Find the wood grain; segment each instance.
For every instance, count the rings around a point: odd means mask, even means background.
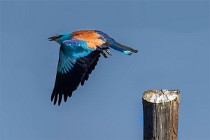
[[[180,94],[179,90],[147,90],[149,91],[145,91],[142,100],[143,104],[144,118],[144,140],[177,140],[178,138],[178,118],[180,99]]]

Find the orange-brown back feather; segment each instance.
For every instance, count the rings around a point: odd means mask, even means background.
[[[104,41],[100,39],[100,35],[94,31],[88,30],[83,30],[79,31],[76,31],[71,34],[71,38],[74,39],[83,40],[87,42],[89,48],[96,48],[100,46],[105,43]]]

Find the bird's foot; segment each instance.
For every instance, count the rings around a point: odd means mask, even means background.
[[[101,50],[101,54],[105,57],[103,58],[108,58],[106,54],[102,51]]]
[[[112,54],[110,50],[108,49],[106,49],[107,55],[108,53],[111,57],[112,55]]]

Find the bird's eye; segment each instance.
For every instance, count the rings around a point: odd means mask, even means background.
[[[58,35],[55,37],[60,38],[64,35]]]

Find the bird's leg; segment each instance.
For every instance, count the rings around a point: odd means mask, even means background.
[[[108,49],[106,49],[106,51],[111,57],[112,55],[112,54],[110,50]]]
[[[108,58],[106,54],[102,51],[101,50],[101,54],[106,58]]]
[[[97,47],[96,50],[100,52],[105,58],[108,58],[106,54],[104,53],[102,48],[101,47]]]
[[[108,46],[111,44],[105,43],[101,46],[100,47],[101,49],[106,51],[108,55],[109,54],[111,56],[112,56],[111,51],[110,51]]]

